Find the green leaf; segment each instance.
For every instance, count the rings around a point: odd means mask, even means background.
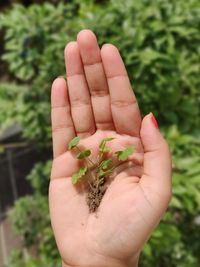
[[[106,138],[105,138],[101,141],[107,142],[112,140],[116,138],[112,137],[108,137]]]
[[[91,152],[90,150],[83,150],[85,151],[81,151],[77,156],[77,159],[83,159],[89,156],[90,156]]]
[[[99,150],[103,153],[106,153],[111,151],[111,148],[107,147],[106,144],[108,142],[116,138],[111,137],[107,137],[109,138],[104,138],[101,142],[99,146]]]
[[[130,146],[128,147],[124,150],[123,151],[119,151],[115,152],[117,155],[118,160],[124,161],[128,159],[128,155],[129,157],[132,153],[133,155],[134,149],[134,147]]]
[[[85,175],[87,171],[87,167],[83,166],[82,166],[76,174],[75,172],[72,176],[72,183],[75,184],[81,179],[79,178],[81,178]]]
[[[100,164],[99,169],[105,170],[109,168],[111,163],[112,163],[112,160],[110,159],[106,159],[108,160],[103,160]]]
[[[78,136],[74,138],[69,142],[68,146],[68,150],[69,148],[70,150],[77,146],[80,140],[80,137]]]
[[[98,175],[100,178],[111,175],[113,171],[112,167],[110,170],[109,168],[112,162],[112,160],[110,159],[106,159],[108,160],[103,160],[98,167],[97,171]]]

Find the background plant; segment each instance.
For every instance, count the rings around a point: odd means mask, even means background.
[[[96,33],[101,45],[107,41],[117,45],[123,57],[143,114],[150,112],[155,113],[161,127],[171,145],[174,165],[173,186],[174,195],[170,206],[164,218],[150,239],[143,252],[140,265],[146,267],[171,267],[175,266],[184,267],[192,267],[199,266],[200,262],[199,252],[200,248],[198,239],[200,232],[200,227],[196,219],[200,212],[200,166],[199,162],[200,154],[200,75],[200,2],[196,0],[181,1],[155,0],[130,0],[124,1],[120,0],[98,1],[87,0],[79,1],[74,0],[69,3],[60,3],[55,6],[49,3],[34,5],[26,8],[21,5],[15,5],[9,10],[0,15],[0,26],[4,35],[4,51],[1,57],[7,65],[12,82],[8,81],[0,83],[0,102],[1,110],[0,119],[1,129],[11,123],[18,122],[23,126],[24,134],[28,140],[34,140],[39,149],[51,146],[50,113],[50,107],[49,103],[51,82],[55,77],[64,73],[63,51],[66,43],[74,39],[78,31],[84,28],[90,28]],[[15,253],[11,259],[9,267],[27,266],[52,266],[52,258],[56,265],[59,259],[49,223],[47,200],[48,180],[51,162],[37,164],[31,172],[29,179],[35,190],[34,195],[23,198],[17,202],[13,211],[15,228],[24,239],[26,246],[36,246],[38,255],[36,260],[32,256],[25,257],[23,253]],[[30,216],[30,208],[34,208],[34,214]],[[42,234],[38,235],[38,228]]]

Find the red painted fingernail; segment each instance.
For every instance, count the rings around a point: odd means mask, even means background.
[[[153,114],[151,114],[151,118],[152,122],[157,129],[159,128],[158,124]]]

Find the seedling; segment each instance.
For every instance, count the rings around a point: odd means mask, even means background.
[[[77,152],[76,158],[83,161],[82,165],[77,172],[72,175],[72,182],[74,185],[84,179],[88,182],[89,186],[87,197],[87,203],[89,207],[90,212],[94,212],[100,204],[104,194],[107,188],[106,182],[110,176],[112,176],[114,169],[117,167],[115,163],[114,165],[113,154],[111,158],[112,149],[106,144],[113,140],[113,137],[104,138],[101,142],[99,146],[99,153],[97,158],[97,162],[93,162],[91,158],[90,159],[91,153],[91,149],[86,149],[82,150],[78,145],[80,141],[80,137],[77,136],[70,141],[68,145],[68,150],[76,150]],[[130,146],[123,150],[115,152],[115,156],[118,161],[126,161],[130,155],[134,153],[134,146]]]

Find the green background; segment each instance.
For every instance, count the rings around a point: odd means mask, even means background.
[[[200,212],[200,58],[200,0],[126,0],[92,1],[88,0],[66,2],[35,4],[25,7],[20,4],[9,7],[0,14],[0,28],[4,33],[4,50],[1,58],[4,62],[7,70],[6,79],[0,82],[0,129],[2,130],[14,122],[20,123],[24,128],[23,134],[30,142],[34,141],[39,151],[51,147],[50,108],[50,90],[53,79],[59,75],[65,75],[63,53],[66,43],[76,38],[76,34],[82,29],[87,28],[94,30],[101,45],[106,42],[110,42],[118,47],[124,60],[143,115],[152,111],[158,120],[161,130],[170,144],[173,156],[173,197],[170,205],[162,221],[152,235],[141,256],[139,267],[200,267],[200,225],[195,221]],[[44,163],[39,161],[31,171],[28,178],[34,190],[34,194],[17,200],[12,212],[13,224],[18,234],[23,238],[24,244],[29,250],[33,246],[37,246],[37,256],[24,256],[21,251],[14,252],[7,267],[50,267],[60,266],[60,260],[55,244],[49,220],[47,197],[51,160]]]

